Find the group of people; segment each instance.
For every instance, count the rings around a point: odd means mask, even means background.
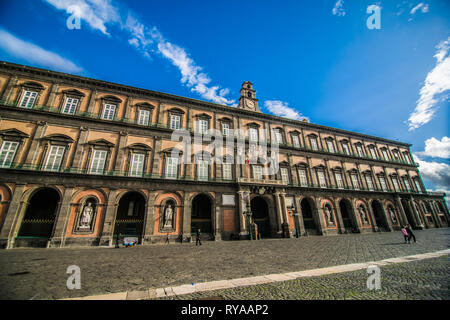
[[[411,239],[415,240],[414,241],[414,243],[416,243],[416,239],[414,233],[413,233],[410,225],[409,224],[407,225],[402,227],[401,231],[404,237],[405,243],[411,243]]]

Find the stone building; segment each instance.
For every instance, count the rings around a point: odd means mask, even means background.
[[[112,246],[118,233],[138,238],[140,244],[152,244],[169,238],[189,240],[193,231],[200,227],[204,238],[218,240],[249,239],[251,221],[256,224],[262,238],[371,232],[396,230],[406,222],[417,228],[448,227],[449,216],[443,194],[427,192],[409,150],[410,144],[261,113],[251,82],[242,83],[239,107],[231,107],[93,79],[9,63],[0,62],[0,247],[5,248],[28,246],[58,247],[63,246]],[[170,139],[175,129],[185,129],[189,136],[214,128],[233,141],[242,140],[245,146],[244,163],[237,163],[234,159],[242,156],[236,147],[223,148],[224,163],[211,162],[192,152],[191,163],[185,153],[173,158],[178,142]],[[271,174],[268,170],[268,163],[251,163],[254,150],[247,151],[251,143],[257,141],[270,143],[275,140],[279,143],[279,170]]]

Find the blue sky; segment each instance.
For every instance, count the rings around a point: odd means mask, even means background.
[[[305,116],[315,123],[395,139],[413,144],[412,148],[427,187],[433,190],[450,190],[449,94],[450,90],[450,1],[375,1],[353,0],[279,1],[199,1],[31,0],[14,1],[2,0],[0,4],[0,60],[46,68],[198,99],[233,105],[238,101],[241,82],[253,81],[263,112],[300,119]],[[366,11],[371,4],[380,7],[381,29],[369,29],[365,23],[372,14]],[[72,14],[80,18],[80,29],[68,29],[66,22]]]

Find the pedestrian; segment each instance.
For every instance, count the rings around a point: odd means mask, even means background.
[[[406,232],[407,230],[409,236],[408,239],[409,244],[411,240],[412,237],[414,241],[415,244],[416,242],[416,238],[412,231],[411,226],[408,224],[405,229],[406,229]]]
[[[201,232],[200,228],[198,228],[196,234],[196,247],[198,244],[201,245],[200,234],[200,230]]]
[[[116,238],[116,241],[115,248],[119,248],[119,244],[121,235],[121,233],[119,233]]]
[[[167,244],[171,243],[169,241],[169,233],[167,233],[166,242]]]
[[[404,237],[405,243],[405,245],[408,241],[409,235],[406,229],[406,226],[402,226],[401,231]]]

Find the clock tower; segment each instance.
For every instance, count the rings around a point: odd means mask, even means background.
[[[247,110],[256,111],[260,111],[258,107],[258,99],[256,99],[256,92],[257,91],[253,90],[252,83],[248,81],[246,81],[242,84],[240,92],[240,97],[239,101],[240,101],[238,108],[241,108]]]

